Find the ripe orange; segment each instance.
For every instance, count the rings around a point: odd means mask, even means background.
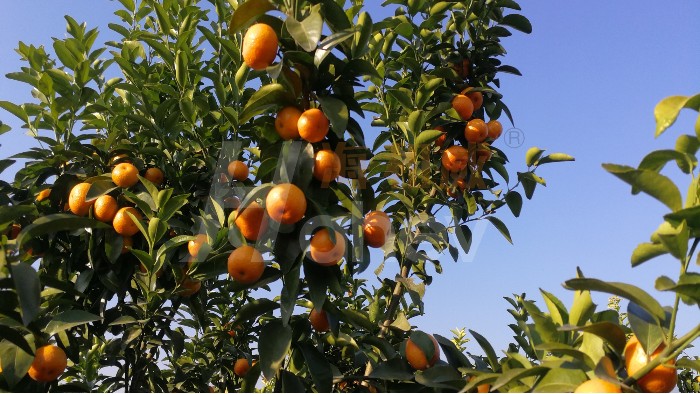
[[[345,254],[346,244],[345,239],[341,233],[335,230],[335,242],[332,241],[329,232],[325,227],[312,235],[310,243],[310,255],[311,259],[320,265],[325,266],[331,266],[336,265]]]
[[[341,171],[341,162],[339,157],[333,150],[328,149],[318,151],[315,157],[315,162],[313,170],[313,177],[325,184],[337,179]]]
[[[116,232],[121,235],[126,236],[132,236],[139,232],[138,227],[127,213],[131,213],[138,221],[143,217],[135,208],[131,207],[124,207],[119,209],[113,219],[113,226]]]
[[[637,385],[645,392],[658,393],[670,392],[676,386],[677,376],[677,371],[674,365],[675,359],[669,364],[664,364],[657,366],[637,381]],[[665,346],[663,342],[649,357],[636,337],[632,336],[627,343],[624,350],[625,365],[629,376],[633,375],[647,364],[651,360],[655,358],[664,350]]]
[[[121,254],[124,254],[128,252],[133,246],[133,238],[130,236],[124,236],[123,239],[123,244],[121,252]]]
[[[205,234],[197,234],[194,240],[190,240],[188,243],[188,251],[190,255],[190,256],[195,257],[198,255],[201,248],[206,242],[207,244],[207,235]]]
[[[181,290],[177,293],[183,297],[189,297],[198,292],[201,288],[201,281],[197,280],[194,280],[187,276],[185,276],[180,284]],[[155,276],[158,276],[157,272]]]
[[[312,108],[303,112],[299,118],[297,124],[298,131],[302,139],[312,143],[319,142],[325,138],[328,133],[330,126],[329,120],[321,110],[316,108]]]
[[[275,129],[280,137],[285,140],[300,138],[298,126],[298,121],[302,113],[299,109],[293,106],[287,106],[278,112],[275,121]]]
[[[490,392],[490,384],[486,383],[485,383],[477,386],[477,392],[480,393],[486,393]],[[475,376],[470,376],[467,381],[471,381],[474,377]]]
[[[37,194],[36,201],[39,202],[43,201],[49,197],[51,192],[51,189],[49,188],[41,191]]]
[[[472,102],[474,110],[476,110],[480,109],[483,104],[483,95],[481,92],[477,92],[469,91],[473,88],[467,88],[461,93],[467,96]]]
[[[438,126],[433,129],[441,131],[443,132],[442,135],[435,140],[435,144],[440,147],[442,147],[446,140],[447,136],[447,134],[443,126]]]
[[[481,119],[473,119],[468,122],[464,132],[465,137],[468,142],[473,143],[480,143],[484,141],[488,135],[488,127],[486,123]]]
[[[150,168],[148,168],[145,173],[144,178],[145,178],[158,187],[159,186],[163,183],[164,179],[164,175],[163,171],[158,168],[154,167]]]
[[[250,364],[246,358],[239,358],[241,359],[237,359],[234,365],[234,372],[236,376],[242,377],[246,375],[250,368]]]
[[[316,331],[321,333],[326,332],[330,330],[330,326],[327,314],[323,309],[319,310],[313,307],[309,314],[309,319],[312,326]]]
[[[95,219],[106,223],[111,222],[114,218],[119,208],[118,205],[117,200],[113,197],[109,195],[102,195],[95,200],[94,205],[94,209],[93,211]]]
[[[127,188],[134,186],[139,181],[138,176],[138,170],[133,164],[129,163],[121,163],[116,165],[112,171],[112,180],[118,187]]]
[[[283,224],[293,224],[299,221],[305,214],[307,206],[307,202],[303,191],[295,185],[290,183],[285,183],[274,186],[269,192],[266,198],[266,211],[271,219]]]
[[[494,140],[499,138],[502,133],[503,129],[502,124],[497,120],[491,120],[487,123],[488,131],[488,136],[489,138]]]
[[[461,119],[465,120],[470,119],[472,115],[474,110],[474,105],[470,98],[462,94],[458,94],[453,98],[452,102],[452,106],[459,115]]]
[[[442,155],[441,161],[444,168],[451,172],[457,172],[461,171],[465,169],[468,163],[468,159],[469,155],[468,150],[461,146],[455,145],[445,150]]]
[[[249,169],[247,165],[243,162],[238,160],[234,160],[229,163],[227,170],[228,173],[234,180],[243,181],[247,179],[249,175]]]
[[[605,380],[597,378],[593,378],[593,379],[586,381],[581,384],[575,389],[574,393],[621,393],[621,390],[619,386]]]
[[[363,234],[365,242],[368,246],[376,248],[382,247],[385,243],[388,236],[391,230],[391,222],[389,216],[385,213],[381,211],[371,211],[365,215],[363,226]]]
[[[430,337],[434,345],[434,351],[429,360],[427,356],[419,346],[409,339],[407,341],[405,349],[405,355],[407,360],[411,367],[417,370],[424,370],[434,365],[438,360],[440,356],[440,351],[438,343],[433,336],[426,334]]]
[[[240,214],[236,213],[234,222],[244,237],[249,240],[256,241],[267,230],[268,224],[268,219],[265,215],[265,211],[261,205],[254,201],[244,209]]]
[[[228,258],[228,272],[233,279],[245,285],[252,284],[258,281],[264,272],[265,264],[262,256],[258,250],[248,245],[244,245],[232,251]]]
[[[268,24],[258,23],[250,27],[244,36],[242,44],[242,55],[245,64],[255,70],[261,70],[266,68],[272,64],[276,56],[278,49],[278,38],[276,33]]]
[[[36,349],[34,359],[28,371],[29,376],[34,380],[40,382],[50,382],[56,380],[65,370],[67,366],[67,357],[65,353],[62,349],[55,345],[49,344]]]
[[[86,196],[90,188],[91,184],[87,183],[79,183],[72,188],[69,197],[68,204],[71,212],[79,216],[83,216],[87,215],[88,211],[95,201],[93,200],[89,202],[85,201]]]

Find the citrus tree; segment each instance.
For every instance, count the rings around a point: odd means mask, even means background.
[[[487,220],[510,241],[509,231],[497,215],[506,207],[515,217],[543,179],[534,172],[543,164],[574,159],[534,148],[527,151],[524,169],[514,173],[498,144],[504,118],[513,119],[498,90],[502,73],[520,74],[515,67],[501,63],[505,50],[500,40],[514,30],[529,33],[532,27],[513,0],[451,2],[387,0],[384,5],[394,15],[375,21],[362,1],[236,0],[187,1],[120,0],[119,21],[108,25],[120,38],[95,47],[99,32],[67,16],[67,38],[53,41],[53,52],[20,42],[18,52],[28,65],[6,77],[31,85],[35,103],[0,102],[36,138],[37,147],[0,162],[2,170],[18,159],[28,160],[11,183],[2,183],[0,279],[5,300],[0,308],[1,386],[12,390],[139,391],[273,390],[278,391],[394,391],[529,388],[548,382],[582,383],[592,372],[603,350],[586,359],[576,347],[593,317],[588,290],[605,290],[630,298],[638,291],[581,278],[566,283],[582,295],[570,314],[549,296],[559,315],[576,319],[553,320],[522,297],[513,299],[521,328],[507,357],[499,359],[482,336],[472,333],[486,355],[466,355],[448,338],[419,331],[409,320],[426,312],[421,298],[442,266],[427,250],[457,258],[471,246],[471,221]],[[625,381],[627,386],[692,342],[691,336],[672,343],[673,322],[660,354]],[[655,303],[631,298],[658,328],[676,319],[661,317]],[[667,289],[693,301],[693,284],[664,282]],[[619,175],[640,190],[658,196],[643,176]],[[657,254],[674,246],[669,234],[651,246]],[[660,346],[632,326],[644,350]],[[560,364],[540,362],[543,356],[559,356]],[[537,321],[554,331],[542,338]],[[647,171],[660,171],[658,158]],[[605,350],[608,342],[600,340],[594,344]]]

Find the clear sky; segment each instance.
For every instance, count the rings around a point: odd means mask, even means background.
[[[574,277],[576,265],[589,277],[633,283],[659,297],[666,306],[672,304],[672,296],[653,291],[653,280],[662,273],[673,278],[678,271],[677,261],[661,257],[632,270],[629,262],[632,250],[655,230],[667,208],[646,195],[631,196],[629,187],[601,169],[601,162],[636,165],[649,150],[673,148],[676,137],[682,133],[692,134],[696,114],[687,110],[664,136],[654,140],[653,108],[664,96],[700,94],[700,27],[697,23],[700,2],[687,0],[663,3],[647,0],[634,2],[578,1],[522,1],[523,13],[533,22],[532,35],[517,33],[503,41],[508,53],[504,62],[520,68],[524,77],[503,76],[501,90],[526,141],[520,149],[497,144],[512,159],[512,170],[523,170],[526,147],[538,146],[552,152],[564,152],[575,156],[577,162],[547,165],[538,173],[547,180],[547,188],[538,188],[532,201],[526,201],[520,218],[516,220],[505,208],[500,215],[509,227],[515,244],[511,246],[493,229],[488,226],[472,260],[455,264],[448,255],[443,258],[444,275],[436,275],[426,294],[426,316],[412,320],[423,330],[449,336],[449,329],[464,326],[486,335],[497,349],[505,349],[512,333],[506,325],[513,322],[502,296],[525,292],[543,308],[538,288],[551,291],[570,306],[572,293],[561,288],[562,281]],[[64,13],[72,15],[77,21],[100,27],[99,43],[114,37],[105,25],[116,20],[112,13],[118,3],[92,0],[54,1],[22,0],[3,3],[3,22],[0,26],[0,75],[15,71],[22,65],[14,49],[19,41],[51,48],[51,37],[65,37]],[[15,130],[0,137],[0,159],[29,147],[33,140],[23,135],[12,115],[0,110],[0,119]],[[0,100],[23,102],[32,100],[26,85],[2,78],[0,82]],[[679,332],[700,321],[697,309],[684,308],[679,320]],[[593,299],[604,308],[608,295],[598,295]],[[479,353],[476,343],[472,341],[467,349]],[[679,171],[665,171],[677,181]],[[8,171],[0,177],[8,180]]]

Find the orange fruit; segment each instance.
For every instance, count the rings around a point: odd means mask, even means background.
[[[69,197],[68,204],[71,212],[79,216],[83,216],[87,215],[88,211],[95,201],[93,200],[89,202],[85,201],[86,196],[92,184],[86,183],[79,183],[72,188]]]
[[[113,197],[109,195],[102,195],[95,200],[94,205],[93,211],[95,219],[106,223],[111,222],[114,218],[119,208],[118,205],[117,200]]]
[[[233,279],[245,285],[252,284],[258,281],[264,272],[265,264],[262,256],[258,250],[248,245],[244,245],[232,251],[228,258],[228,272]]]
[[[339,157],[333,150],[325,149],[316,153],[313,174],[314,178],[325,184],[337,179],[341,171],[341,162]]]
[[[473,88],[467,88],[461,93],[467,96],[472,102],[474,110],[476,110],[480,109],[483,104],[483,95],[481,92],[469,91]]]
[[[434,351],[432,355],[429,359],[422,349],[409,338],[406,343],[405,352],[406,358],[411,367],[417,370],[424,370],[434,365],[438,361],[440,354],[439,345],[433,336],[428,334],[434,345]]]
[[[249,175],[249,169],[247,165],[241,161],[235,160],[230,162],[227,169],[228,173],[234,180],[243,181],[247,179]]]
[[[247,31],[244,36],[242,44],[242,55],[245,64],[255,70],[261,70],[266,68],[272,64],[276,56],[278,49],[278,38],[276,33],[268,24],[258,23],[251,26]]]
[[[619,386],[605,380],[597,378],[593,378],[593,379],[586,381],[581,384],[575,389],[574,393],[621,393],[621,390]]]
[[[20,224],[14,223],[11,227],[8,233],[8,240],[12,240],[16,239],[19,234],[20,233],[22,228]]]
[[[489,138],[494,140],[499,138],[502,133],[503,129],[503,127],[501,123],[497,120],[491,120],[487,123],[488,131],[488,136]]]
[[[637,381],[637,385],[645,392],[658,393],[670,392],[676,386],[677,376],[677,371],[674,365],[675,360],[669,364],[664,364],[657,366]],[[629,376],[633,375],[661,353],[666,346],[662,343],[649,357],[636,337],[632,336],[627,343],[624,350],[625,365]]]
[[[484,141],[488,135],[488,127],[486,123],[481,119],[471,119],[467,124],[464,132],[465,138],[468,142],[473,143],[480,143]]]
[[[245,376],[250,368],[250,364],[246,358],[240,358],[235,361],[234,367],[234,371],[235,375],[241,377]]]
[[[280,137],[285,140],[300,138],[298,127],[298,121],[302,113],[299,109],[293,106],[287,106],[278,112],[275,121],[275,129]]]
[[[128,252],[133,246],[133,238],[130,236],[124,236],[123,239],[123,244],[121,252],[121,254],[124,254]]]
[[[435,140],[435,144],[440,147],[442,147],[446,140],[447,136],[447,134],[443,126],[438,126],[433,129],[441,131],[443,132],[442,135]]]
[[[461,119],[465,120],[470,119],[472,115],[474,110],[474,105],[470,98],[462,94],[458,94],[453,98],[452,102],[452,106],[459,115]]]
[[[189,297],[198,292],[201,288],[201,281],[197,280],[194,280],[187,276],[185,276],[180,284],[181,290],[177,293],[183,297]],[[155,276],[158,276],[157,272]]]
[[[162,184],[164,180],[164,175],[163,171],[158,168],[154,167],[150,168],[148,168],[145,173],[144,177],[156,186],[159,187],[157,186],[163,185]]]
[[[112,180],[118,187],[127,188],[134,186],[139,181],[138,176],[138,170],[133,164],[129,163],[121,163],[116,165],[112,171]]]
[[[55,345],[49,344],[36,349],[34,359],[28,371],[29,376],[34,380],[40,382],[50,382],[56,380],[65,370],[67,366],[67,357],[65,353],[62,349]]]
[[[477,386],[477,392],[480,393],[486,393],[490,392],[490,384],[486,383],[485,383]],[[471,381],[474,377],[475,376],[470,376],[467,381]]]
[[[230,208],[237,209],[240,205],[241,201],[240,200],[237,196],[232,196],[224,198],[223,202],[224,204],[224,208]]]
[[[124,207],[119,209],[113,219],[112,223],[115,230],[118,234],[125,236],[132,236],[139,232],[138,227],[127,213],[131,213],[138,221],[143,217],[135,208],[131,207]]]
[[[313,308],[309,314],[309,319],[312,326],[316,331],[321,333],[326,332],[330,330],[330,326],[327,314],[324,310],[320,310]]]
[[[46,200],[50,196],[51,190],[52,189],[48,188],[41,191],[37,194],[36,201],[39,202]]]
[[[239,213],[236,214],[234,222],[244,237],[249,240],[256,241],[267,230],[268,224],[268,219],[265,215],[265,211],[261,205],[254,201]]]
[[[312,108],[303,112],[299,118],[297,124],[298,131],[302,139],[312,143],[319,142],[325,138],[328,133],[330,126],[329,120],[321,110],[316,108]]]
[[[469,155],[468,150],[463,147],[455,145],[450,147],[443,152],[441,160],[442,164],[444,168],[451,172],[459,172],[465,169],[468,163],[468,159]]]
[[[320,265],[325,266],[332,266],[337,264],[340,259],[344,257],[346,246],[345,239],[341,233],[335,230],[335,242],[332,241],[329,232],[325,227],[312,235],[310,243],[310,255],[311,259]]]
[[[381,211],[371,211],[365,215],[363,225],[363,234],[365,242],[368,246],[376,248],[382,247],[385,243],[388,236],[391,230],[391,222],[389,216],[385,213]]]
[[[188,243],[188,251],[190,255],[190,256],[195,257],[198,255],[201,248],[206,242],[207,244],[207,235],[205,234],[197,234],[194,240],[190,240]]]
[[[460,78],[465,79],[468,77],[469,73],[470,63],[468,59],[464,59],[460,62],[454,63],[451,66],[455,71]]]
[[[269,192],[266,198],[266,211],[271,219],[283,224],[293,224],[299,221],[305,214],[307,206],[307,202],[303,191],[295,185],[290,183],[285,183],[274,186]]]

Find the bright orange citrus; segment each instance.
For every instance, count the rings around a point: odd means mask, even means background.
[[[43,201],[48,198],[49,198],[51,191],[51,189],[49,188],[41,191],[37,194],[36,201],[39,202]]]
[[[441,161],[444,168],[451,172],[459,172],[465,169],[468,163],[468,159],[469,155],[468,150],[461,146],[455,145],[445,150],[442,155]]]
[[[484,141],[488,135],[488,127],[486,123],[481,119],[473,119],[468,122],[464,132],[465,138],[468,142],[473,143],[480,143]]]
[[[320,265],[325,266],[332,266],[337,264],[343,257],[345,253],[346,245],[345,239],[341,233],[335,230],[335,242],[332,241],[329,232],[325,227],[312,235],[310,243],[310,255],[311,259]]]
[[[117,201],[115,198],[109,195],[102,195],[96,199],[94,203],[94,207],[93,211],[95,219],[107,223],[111,222],[114,218],[119,208]]]
[[[260,204],[254,201],[246,207],[240,214],[236,214],[234,222],[244,237],[249,240],[256,241],[267,230],[268,224],[268,218],[265,214],[265,209]]]
[[[133,164],[129,163],[121,163],[116,165],[112,171],[112,180],[118,187],[127,188],[134,186],[139,181],[138,176],[138,170]]]
[[[426,334],[431,338],[434,345],[434,352],[429,360],[427,356],[420,347],[408,339],[406,343],[405,352],[406,358],[411,367],[417,370],[424,370],[434,365],[438,360],[440,356],[440,349],[438,343],[432,335]]]
[[[302,113],[299,109],[293,106],[287,106],[278,112],[275,121],[275,129],[280,137],[285,140],[296,139],[300,137],[298,126],[298,121]]]
[[[341,162],[339,156],[333,151],[329,149],[324,149],[316,153],[313,171],[313,177],[325,184],[337,179],[341,171]]]
[[[312,326],[316,331],[321,333],[326,332],[330,330],[330,326],[327,314],[324,310],[320,310],[313,308],[309,314],[309,319]]]
[[[146,170],[144,177],[156,186],[159,187],[157,186],[163,185],[162,184],[164,180],[164,175],[163,171],[158,168],[154,167],[151,167]]]
[[[87,183],[79,183],[72,188],[70,193],[68,202],[71,212],[79,216],[85,216],[89,211],[90,207],[94,204],[94,200],[87,202],[85,200],[87,194],[90,188],[91,184]]]
[[[453,98],[452,102],[452,106],[459,115],[461,119],[466,120],[472,117],[474,109],[473,103],[470,98],[462,94],[458,94]]]
[[[263,273],[265,268],[263,257],[260,252],[251,246],[247,245],[243,245],[232,251],[228,258],[228,272],[233,279],[245,285],[252,284],[259,280]]]
[[[483,104],[483,94],[480,92],[470,91],[473,89],[471,88],[467,88],[461,93],[467,96],[472,102],[474,110],[476,110],[480,109]]]
[[[295,185],[290,183],[285,183],[274,186],[269,192],[266,198],[266,211],[271,219],[283,224],[293,224],[299,221],[305,214],[307,206],[306,198],[303,191]]]
[[[278,49],[278,38],[276,33],[268,24],[258,23],[250,27],[244,36],[242,44],[242,55],[245,64],[255,70],[261,70],[266,68],[272,64],[276,56]]]
[[[447,134],[443,126],[438,126],[433,129],[441,131],[443,132],[442,135],[435,140],[435,144],[440,147],[442,147],[446,140],[447,136]]]
[[[57,379],[65,370],[67,366],[67,357],[65,353],[62,349],[55,345],[49,344],[36,349],[34,359],[29,369],[28,374],[33,380],[41,382],[51,382]]]
[[[384,245],[391,230],[391,222],[389,216],[385,213],[381,211],[371,211],[365,215],[363,226],[363,236],[366,244],[371,247],[378,248]]]
[[[664,364],[657,366],[637,381],[637,385],[645,392],[656,393],[661,393],[670,392],[676,386],[677,378],[677,371],[675,367],[675,359],[668,364]],[[664,350],[665,346],[663,342],[649,357],[636,337],[632,336],[628,341],[624,350],[625,365],[629,376],[633,375],[642,368],[650,361],[654,359]]]
[[[249,169],[247,165],[243,162],[238,160],[234,160],[229,163],[227,170],[228,173],[234,180],[243,181],[247,179],[249,175]]]
[[[325,138],[328,133],[330,127],[330,123],[327,117],[320,109],[313,108],[304,111],[298,119],[297,126],[301,138],[309,142],[314,143],[319,142]]]
[[[206,244],[208,239],[206,234],[197,234],[194,240],[190,240],[188,243],[188,251],[191,257],[196,257],[201,249],[204,244]]]
[[[237,359],[234,365],[234,372],[237,376],[242,377],[246,375],[250,368],[250,364],[246,358],[241,358]]]
[[[177,293],[183,297],[189,297],[198,292],[201,288],[201,281],[197,280],[194,280],[187,276],[185,276],[180,284],[182,289]]]
[[[497,120],[491,120],[487,123],[488,131],[488,136],[489,138],[494,140],[499,138],[502,133],[503,129],[503,127],[501,123]]]
[[[138,221],[143,217],[135,208],[131,207],[124,207],[119,209],[114,217],[113,221],[113,226],[116,232],[121,235],[126,236],[132,236],[139,232],[139,229],[131,218],[127,213],[131,213]]]
[[[582,383],[575,389],[574,393],[621,393],[621,390],[619,386],[605,380],[598,378],[593,378]]]

